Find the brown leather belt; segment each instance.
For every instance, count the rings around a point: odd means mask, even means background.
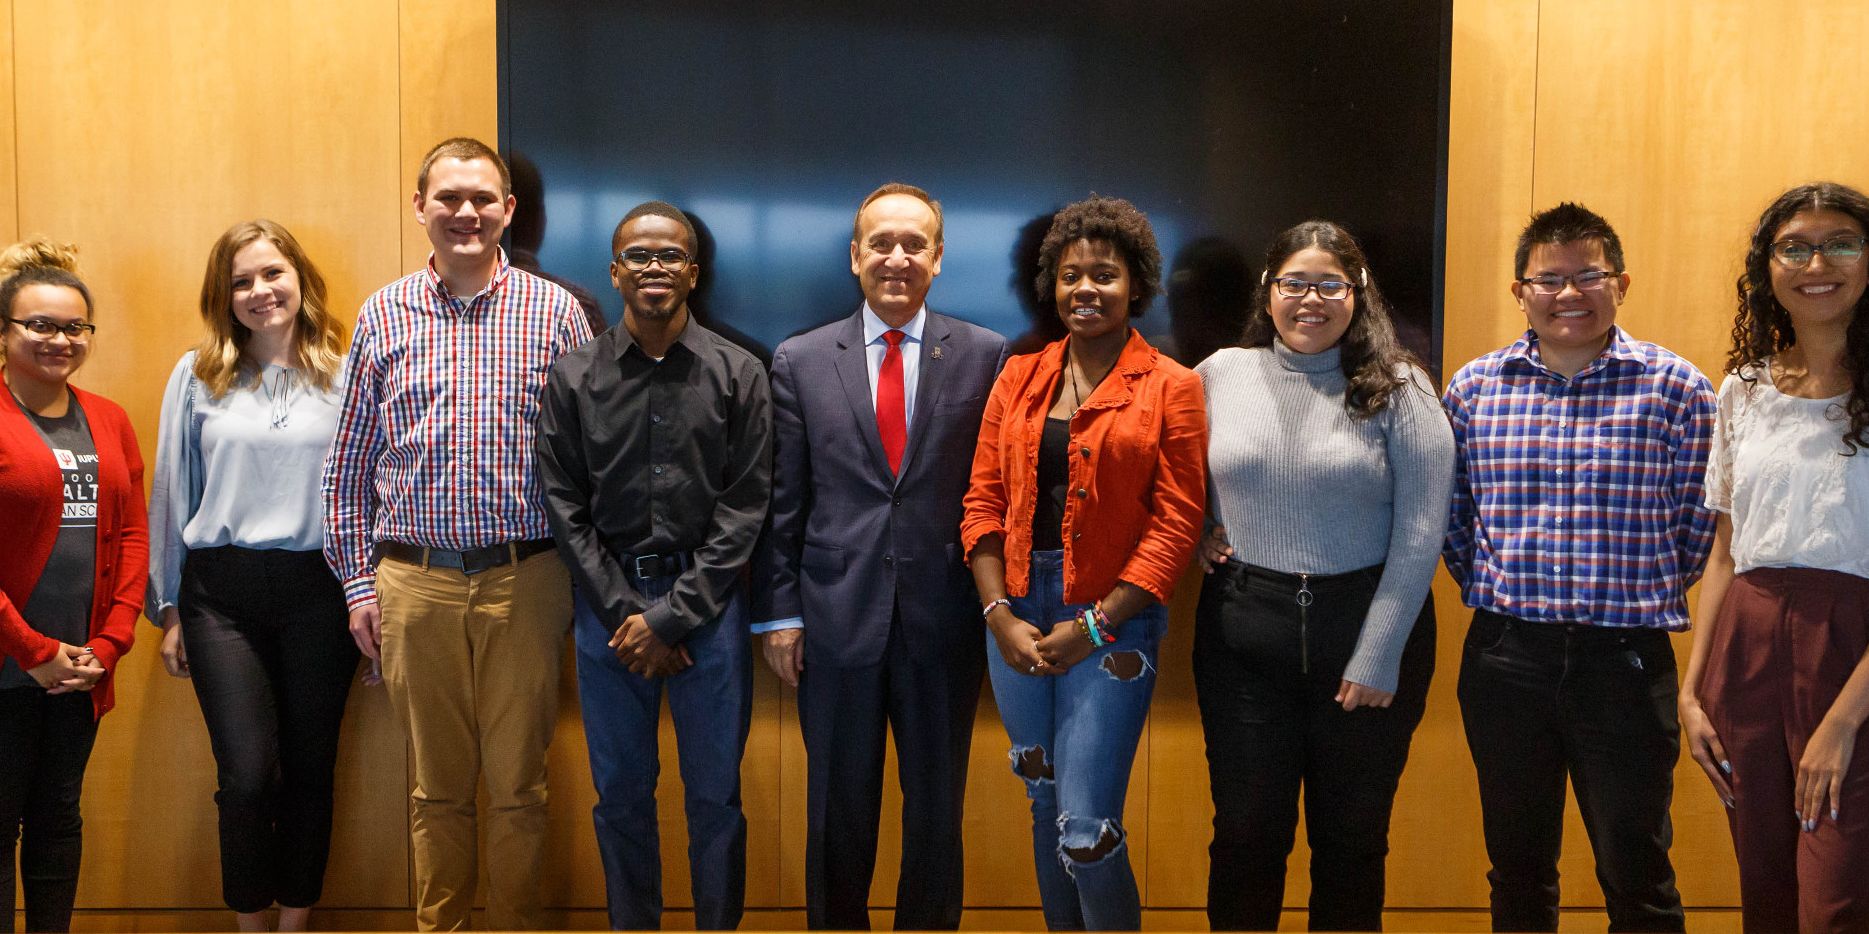
[[[387,557],[428,568],[433,567],[460,569],[464,575],[470,576],[495,568],[513,564],[555,548],[555,540],[548,538],[503,543],[462,551],[432,548],[394,541],[380,541],[375,547],[376,559]]]

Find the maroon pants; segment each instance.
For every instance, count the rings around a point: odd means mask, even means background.
[[[1839,572],[1796,568],[1767,568],[1740,574],[1728,589],[1718,617],[1701,692],[1704,707],[1729,757],[1735,805],[1728,817],[1738,857],[1744,928],[1748,931],[1869,932],[1869,725],[1859,732],[1844,783],[1838,821],[1823,812],[1813,833],[1800,831],[1794,794],[1797,765],[1808,741],[1869,646],[1869,579]]]

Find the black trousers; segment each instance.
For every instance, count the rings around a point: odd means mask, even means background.
[[[90,695],[84,692],[52,696],[36,686],[0,689],[0,933],[15,931],[14,873],[16,841],[18,845],[17,867],[25,901],[25,922],[28,932],[62,932],[69,929],[81,862],[81,796],[84,773],[98,731]]]
[[[812,930],[869,930],[868,900],[876,860],[887,730],[893,727],[903,799],[902,859],[893,927],[898,930],[953,930],[959,927],[963,902],[963,805],[974,718],[984,674],[984,649],[979,637],[956,638],[942,652],[918,654],[905,644],[898,614],[881,663],[864,668],[841,668],[821,659],[808,659],[799,686],[800,719],[808,754],[806,877],[807,921]]]
[[[1380,578],[1381,566],[1305,581],[1314,602],[1301,608],[1298,576],[1230,563],[1206,578],[1197,612],[1194,671],[1216,810],[1210,868],[1208,915],[1213,930],[1275,930],[1278,926],[1302,787],[1311,862],[1310,926],[1312,930],[1381,930],[1388,835],[1393,800],[1414,732],[1422,717],[1435,660],[1435,624],[1431,598],[1420,610],[1405,646],[1393,705],[1345,712],[1335,698]]]
[[[342,589],[319,553],[226,547],[190,551],[185,561],[178,603],[194,687],[203,712],[217,764],[223,899],[236,912],[257,912],[272,906],[309,907],[320,899],[331,834],[333,777],[343,713],[360,654],[349,634]]]
[[[1666,631],[1535,623],[1477,610],[1465,643],[1458,692],[1466,734],[1478,774],[1485,842],[1490,860],[1491,908],[1495,931],[1556,931],[1558,922],[1558,869],[1567,779],[1574,786],[1613,931],[1682,931],[1685,920],[1669,856],[1673,770],[1679,757],[1678,684],[1674,654]]]

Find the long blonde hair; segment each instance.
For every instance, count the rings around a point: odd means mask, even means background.
[[[262,238],[271,242],[291,263],[299,276],[301,302],[293,333],[293,355],[297,365],[318,389],[330,390],[342,363],[346,329],[327,309],[325,280],[292,234],[278,223],[263,218],[234,225],[221,235],[210,251],[201,291],[200,311],[207,330],[198,347],[193,373],[216,399],[226,393],[253,363],[244,354],[252,332],[237,321],[231,308],[233,259],[240,250]]]

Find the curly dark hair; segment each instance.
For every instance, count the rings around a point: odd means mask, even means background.
[[[1066,206],[1054,215],[1051,226],[1040,247],[1039,270],[1034,282],[1039,309],[1055,312],[1056,277],[1062,255],[1070,245],[1080,240],[1103,241],[1112,244],[1124,259],[1131,281],[1132,302],[1128,317],[1140,317],[1153,297],[1160,291],[1162,260],[1151,226],[1145,214],[1127,200],[1100,196],[1093,193],[1089,198]]]
[[[1832,210],[1848,215],[1869,232],[1869,197],[1850,187],[1827,181],[1793,187],[1778,197],[1761,216],[1750,240],[1743,271],[1736,283],[1738,303],[1725,370],[1754,384],[1758,375],[1746,369],[1796,344],[1797,337],[1790,317],[1774,294],[1770,271],[1772,245],[1779,230],[1802,211]],[[1857,300],[1845,338],[1845,361],[1850,373],[1851,391],[1843,406],[1849,421],[1842,438],[1850,456],[1869,445],[1869,290]]]
[[[1327,220],[1309,220],[1281,232],[1268,249],[1259,286],[1253,291],[1241,346],[1249,348],[1270,346],[1277,332],[1269,311],[1273,277],[1291,256],[1313,246],[1333,256],[1343,267],[1352,284],[1355,303],[1352,319],[1339,344],[1341,351],[1340,365],[1348,381],[1344,405],[1352,418],[1367,419],[1387,407],[1394,392],[1410,383],[1406,375],[1411,367],[1420,368],[1420,361],[1400,343],[1393,324],[1391,308],[1376,282],[1360,245],[1346,229]]]

